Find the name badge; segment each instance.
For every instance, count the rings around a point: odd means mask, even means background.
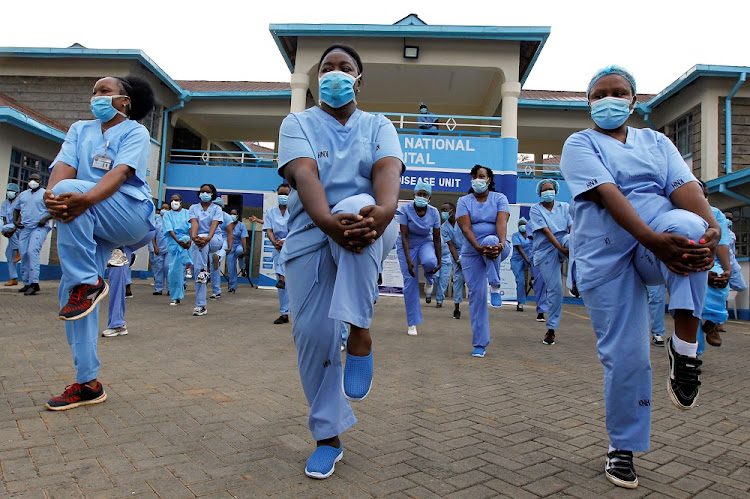
[[[112,163],[112,159],[109,158],[103,155],[97,155],[93,157],[92,167],[94,168],[107,171],[111,170]]]

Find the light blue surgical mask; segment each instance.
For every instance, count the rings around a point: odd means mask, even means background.
[[[92,97],[90,106],[92,112],[95,117],[103,122],[107,122],[114,118],[118,114],[126,118],[128,116],[117,110],[112,104],[113,98],[120,97],[129,97],[124,95],[115,95],[113,96],[100,96]]]
[[[545,202],[553,202],[555,198],[556,194],[554,190],[546,190],[541,193],[541,199]]]
[[[488,188],[488,184],[487,180],[483,179],[474,179],[471,181],[471,185],[474,192],[478,194],[484,193]]]
[[[448,212],[441,212],[441,217],[444,222],[449,220],[450,216],[450,213]]]
[[[629,116],[633,111],[630,107],[631,101],[627,99],[612,97],[607,97],[597,100],[591,104],[591,115],[594,122],[601,128],[605,130],[613,130],[618,128],[626,122]]]
[[[238,216],[236,215],[231,215],[232,222],[237,222],[238,218]]]
[[[288,203],[288,195],[278,195],[277,197],[279,205],[284,206],[286,206]]]
[[[524,224],[519,226],[519,232],[524,233],[526,232],[526,225]]]
[[[16,195],[16,192],[12,191],[8,191],[7,194],[7,199],[11,200],[15,199]]]
[[[427,114],[428,111],[427,108],[420,108],[420,113],[423,114]]]
[[[354,85],[358,78],[341,71],[332,71],[325,74],[319,78],[319,100],[332,108],[337,109],[355,100],[355,96]]]
[[[199,195],[199,197],[201,201],[206,203],[211,201],[212,199],[212,194],[208,192],[201,192]]]
[[[414,198],[414,202],[415,206],[419,208],[423,208],[427,206],[429,204],[429,200],[424,197],[418,196]]]

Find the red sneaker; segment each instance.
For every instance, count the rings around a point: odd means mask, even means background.
[[[60,310],[59,317],[61,320],[70,321],[81,319],[90,313],[94,308],[108,293],[108,285],[100,276],[97,283],[93,285],[89,284],[80,284],[73,287],[70,292],[70,296],[67,304]]]
[[[47,409],[55,411],[60,411],[74,408],[80,406],[102,403],[106,400],[107,396],[100,382],[98,389],[94,390],[85,385],[75,383],[67,386],[65,390],[60,396],[54,397],[48,401],[45,405]]]

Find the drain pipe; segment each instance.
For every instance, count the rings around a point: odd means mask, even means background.
[[[731,107],[732,99],[741,86],[743,85],[746,79],[746,73],[742,72],[738,81],[725,100],[725,138],[726,142],[725,159],[725,174],[732,173],[732,128]]]
[[[166,109],[163,114],[162,138],[160,156],[160,167],[158,200],[157,206],[161,206],[163,201],[164,189],[165,165],[166,156],[167,138],[169,122],[169,114],[174,111],[183,108],[186,102],[192,98],[188,91],[184,91],[179,95],[180,103],[173,107]]]
[[[643,116],[644,121],[649,128],[655,130],[657,129],[654,124],[650,120],[650,115],[652,111],[650,107],[645,105],[638,105],[634,108]]]

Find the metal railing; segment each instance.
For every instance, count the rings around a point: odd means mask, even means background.
[[[517,166],[517,174],[518,178],[535,178],[537,179],[548,178],[563,179],[560,169],[558,165],[540,164],[532,163],[519,163]]]
[[[426,125],[419,122],[418,118],[426,116],[421,114],[395,113],[379,113],[391,120],[398,132],[422,135],[480,136],[491,137],[501,137],[501,117],[474,116],[460,115],[426,115],[438,119],[437,130],[422,129],[419,125]]]
[[[193,150],[181,149],[172,149],[170,152],[170,163],[179,164],[194,164],[208,166],[260,167],[271,168],[277,168],[276,162],[278,153],[272,152],[253,153],[246,151]]]

